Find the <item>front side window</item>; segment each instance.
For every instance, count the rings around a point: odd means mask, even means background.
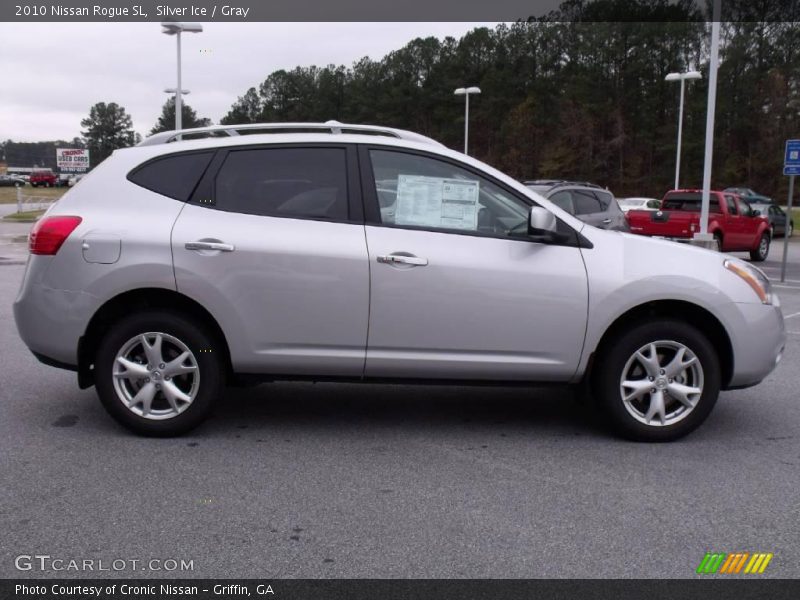
[[[490,181],[451,163],[419,155],[385,150],[370,150],[376,192],[382,224],[393,226],[448,230],[462,233],[471,232],[500,235],[526,234],[529,205]]]
[[[573,215],[576,214],[571,192],[565,190],[554,193],[549,199],[560,208]]]
[[[261,148],[230,151],[216,177],[214,189],[214,201],[217,208],[227,211],[264,216],[334,220],[348,220],[347,173],[346,155],[344,148]]]

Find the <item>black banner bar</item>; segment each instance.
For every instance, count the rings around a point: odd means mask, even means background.
[[[256,598],[282,600],[514,600],[531,599],[654,600],[669,599],[692,600],[753,600],[767,598],[771,600],[795,600],[800,597],[800,580],[730,579],[715,578],[696,580],[272,580],[268,579],[228,580],[195,579],[173,580],[101,580],[0,580],[0,596],[3,600],[28,598],[35,599],[85,600],[91,598],[103,600],[142,599],[178,599],[207,600],[223,598]]]

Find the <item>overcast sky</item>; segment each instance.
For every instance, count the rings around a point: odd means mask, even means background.
[[[0,139],[20,141],[69,140],[80,135],[80,120],[88,115],[89,107],[98,101],[117,102],[132,116],[135,130],[145,136],[153,126],[167,97],[162,89],[176,85],[176,38],[161,34],[159,23],[0,23]],[[234,101],[250,87],[259,85],[273,70],[298,66],[341,64],[349,66],[365,55],[377,60],[417,36],[458,37],[476,26],[495,24],[479,23],[206,23],[203,33],[183,35],[183,88],[192,91],[186,100],[201,115],[217,123]]]

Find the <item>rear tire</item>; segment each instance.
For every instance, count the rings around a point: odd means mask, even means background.
[[[95,357],[95,383],[100,400],[111,416],[123,426],[140,435],[160,437],[177,436],[194,429],[210,414],[214,401],[223,393],[225,381],[224,355],[219,343],[198,323],[182,314],[167,310],[151,310],[126,317],[113,325],[100,343]]]
[[[594,387],[600,406],[616,433],[628,439],[643,442],[666,442],[676,440],[690,433],[705,421],[717,400],[721,384],[721,372],[718,358],[712,345],[703,333],[685,322],[671,319],[658,319],[651,321],[641,321],[617,335],[604,345],[594,369]]]
[[[765,232],[760,238],[758,247],[754,250],[750,250],[750,257],[753,262],[762,262],[767,259],[769,252],[771,239],[769,234]]]

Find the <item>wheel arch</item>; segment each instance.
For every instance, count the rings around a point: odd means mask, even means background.
[[[624,330],[639,322],[645,322],[650,319],[659,318],[671,318],[683,321],[688,323],[706,335],[717,352],[720,361],[722,390],[728,386],[733,374],[734,358],[731,340],[723,324],[708,310],[696,304],[682,300],[660,300],[649,302],[633,307],[614,320],[605,331],[596,346],[591,356],[586,376],[587,379],[591,378],[596,356]]]
[[[210,312],[198,302],[178,292],[162,288],[141,288],[124,292],[108,300],[95,312],[78,344],[78,380],[81,390],[94,384],[93,364],[96,351],[104,333],[113,323],[137,310],[156,309],[172,309],[187,314],[208,328],[209,332],[215,337],[224,353],[224,361],[228,374],[232,373],[230,350],[225,336],[217,321]]]

